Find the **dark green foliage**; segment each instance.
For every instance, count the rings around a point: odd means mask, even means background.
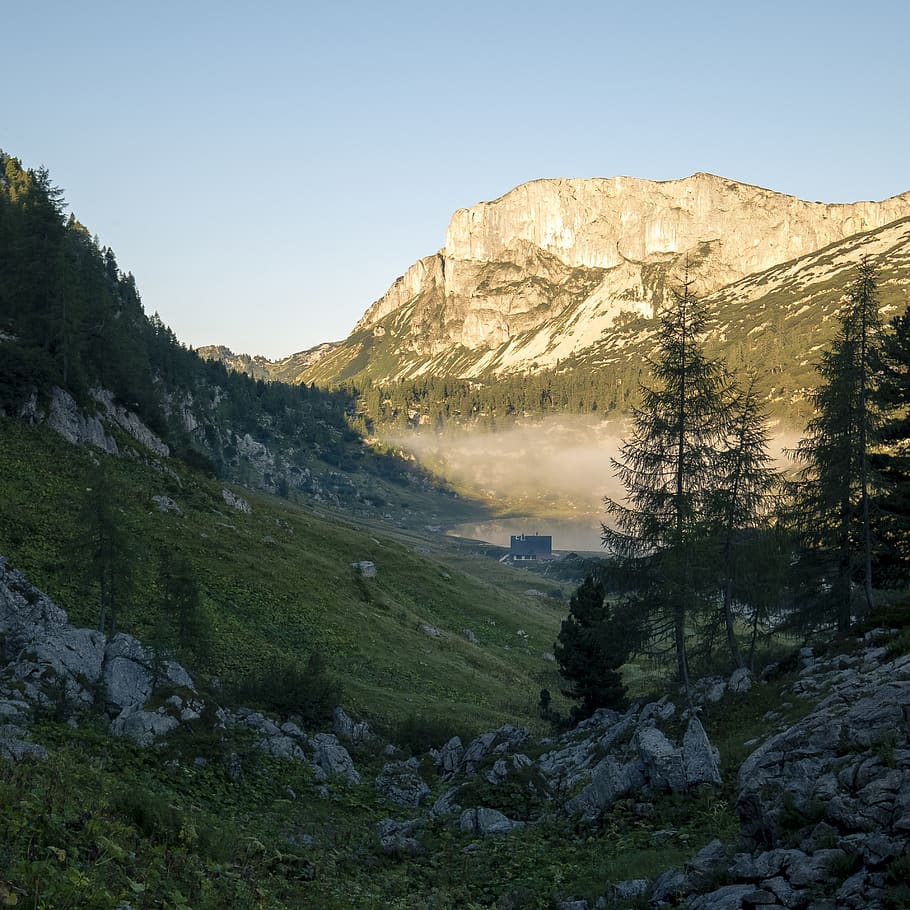
[[[827,556],[838,628],[843,632],[849,627],[853,611],[852,583],[857,572],[864,583],[866,612],[872,609],[872,544],[873,532],[870,502],[874,480],[870,464],[870,450],[878,437],[880,419],[874,404],[876,365],[880,362],[881,328],[878,313],[875,269],[864,259],[839,320],[839,331],[831,347],[824,352],[819,369],[822,381],[814,395],[815,415],[807,427],[808,435],[800,443],[795,454],[805,465],[794,491],[797,525],[807,546]]]
[[[286,717],[296,717],[308,728],[320,727],[330,721],[335,707],[341,703],[342,691],[340,683],[329,674],[326,659],[318,652],[314,651],[309,656],[305,664],[288,663],[274,667],[266,667],[248,677],[235,687],[233,698],[237,703],[252,704]]]
[[[194,569],[187,557],[178,551],[167,549],[160,553],[159,583],[161,592],[161,614],[179,659],[195,667],[204,666],[210,657],[212,648],[212,630],[210,618],[203,604]]]
[[[877,390],[877,402],[883,413],[881,435],[885,445],[872,454],[872,467],[881,483],[874,503],[873,513],[876,517],[879,540],[881,545],[876,564],[877,577],[890,587],[904,584],[910,572],[910,311],[892,319],[882,340],[880,381]]]
[[[462,729],[455,729],[450,719],[439,717],[424,717],[412,714],[397,723],[388,731],[389,739],[397,746],[416,755],[421,755],[434,748],[439,748],[447,743],[453,736],[459,736],[465,745],[471,737],[470,733]]]
[[[105,463],[101,462],[89,476],[89,485],[84,492],[80,518],[81,532],[75,548],[86,557],[85,568],[98,593],[98,630],[114,637],[121,611],[128,605],[134,585],[138,555],[134,534],[116,496],[116,490]]]
[[[581,704],[573,709],[573,719],[577,721],[588,717],[599,708],[623,708],[627,699],[620,669],[629,656],[633,642],[627,619],[606,602],[603,585],[589,575],[571,597],[568,617],[562,623],[554,651],[561,674],[569,684],[565,695],[581,700]]]
[[[649,365],[657,385],[642,388],[642,406],[633,410],[633,432],[623,443],[619,460],[613,460],[616,475],[626,490],[625,500],[604,499],[613,526],[603,525],[603,544],[619,558],[640,567],[642,582],[637,588],[647,595],[647,605],[658,619],[656,637],[661,637],[670,625],[680,680],[688,691],[687,625],[691,616],[706,608],[708,558],[705,548],[715,528],[714,516],[719,478],[724,478],[727,468],[723,446],[730,421],[729,382],[724,365],[705,356],[702,343],[709,316],[692,291],[688,273],[680,290],[674,293],[672,303],[662,311],[657,358]]]

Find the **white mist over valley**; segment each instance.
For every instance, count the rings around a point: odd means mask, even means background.
[[[406,433],[391,440],[463,494],[485,501],[495,517],[486,521],[458,524],[450,533],[508,547],[511,534],[551,534],[555,550],[597,551],[601,549],[601,522],[605,520],[604,497],[623,499],[624,490],[614,475],[613,459],[619,458],[624,435],[632,430],[627,420],[606,420],[562,415],[493,431],[461,431],[457,434]],[[797,444],[802,435],[794,430],[776,432],[769,447],[782,471],[793,470],[793,462],[787,455]]]

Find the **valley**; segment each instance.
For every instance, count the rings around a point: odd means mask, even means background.
[[[275,361],[218,346],[194,352],[143,306],[134,277],[71,215],[48,174],[0,152],[0,333],[0,906],[105,910],[205,910],[223,907],[562,910],[680,907],[690,910],[900,910],[906,906],[910,836],[910,613],[907,539],[910,196],[841,206],[810,203],[704,173],[665,183],[633,179],[536,181],[453,215],[444,251],[417,261],[364,315],[348,338]],[[564,558],[518,568],[500,561],[511,533],[547,533]],[[859,306],[873,325],[876,360],[856,366]],[[802,444],[802,474],[786,456]],[[601,545],[602,521],[612,534],[609,554]]]

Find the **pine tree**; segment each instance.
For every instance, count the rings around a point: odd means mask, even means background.
[[[649,364],[657,385],[642,389],[642,405],[632,410],[633,432],[621,447],[619,460],[613,460],[614,471],[626,490],[626,502],[605,498],[607,510],[617,527],[603,526],[603,544],[618,557],[640,564],[647,596],[656,614],[670,617],[679,678],[688,693],[689,673],[686,638],[688,620],[705,602],[704,546],[712,531],[712,509],[718,478],[724,475],[722,446],[730,416],[727,406],[729,383],[724,365],[706,356],[701,343],[707,328],[707,312],[693,292],[687,269],[682,287],[673,293],[671,303],[661,314],[657,359]]]
[[[612,607],[605,602],[605,592],[602,584],[589,575],[571,597],[568,617],[563,622],[553,650],[562,675],[569,684],[565,692],[569,697],[581,700],[581,705],[573,709],[573,719],[577,721],[586,718],[599,708],[619,708],[625,705],[625,689],[619,669],[627,659],[631,648],[629,633]]]
[[[832,556],[836,562],[834,587],[838,630],[847,631],[853,614],[851,586],[858,554],[862,553],[861,565],[866,610],[872,610],[872,541],[870,448],[878,438],[879,422],[874,402],[876,364],[880,363],[881,327],[878,311],[875,269],[866,257],[860,262],[858,278],[849,289],[845,306],[841,313],[839,330],[830,348],[824,353],[818,369],[822,380],[814,395],[815,416],[808,425],[808,435],[799,444],[795,454],[805,464],[796,491],[798,519],[805,542]]]
[[[722,614],[727,642],[731,657],[738,667],[745,666],[735,635],[733,611],[734,593],[745,562],[755,557],[754,534],[750,534],[768,513],[774,491],[780,483],[780,473],[772,467],[772,458],[769,452],[768,420],[756,393],[756,378],[752,376],[746,389],[734,388],[728,432],[721,454],[722,473],[712,508],[716,516],[719,533],[719,559],[723,581],[722,592]]]

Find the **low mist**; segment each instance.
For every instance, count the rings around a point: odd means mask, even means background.
[[[554,550],[598,550],[600,546],[601,521],[605,520],[604,496],[621,500],[625,491],[614,475],[611,458],[618,458],[624,435],[631,431],[629,423],[617,420],[607,421],[564,415],[493,432],[465,431],[458,435],[404,434],[391,440],[465,494],[485,501],[504,518],[488,522],[457,527],[456,533],[508,547],[510,534],[529,533],[552,534]],[[783,471],[793,467],[785,452],[797,445],[799,434],[792,432],[775,434],[770,447]]]

